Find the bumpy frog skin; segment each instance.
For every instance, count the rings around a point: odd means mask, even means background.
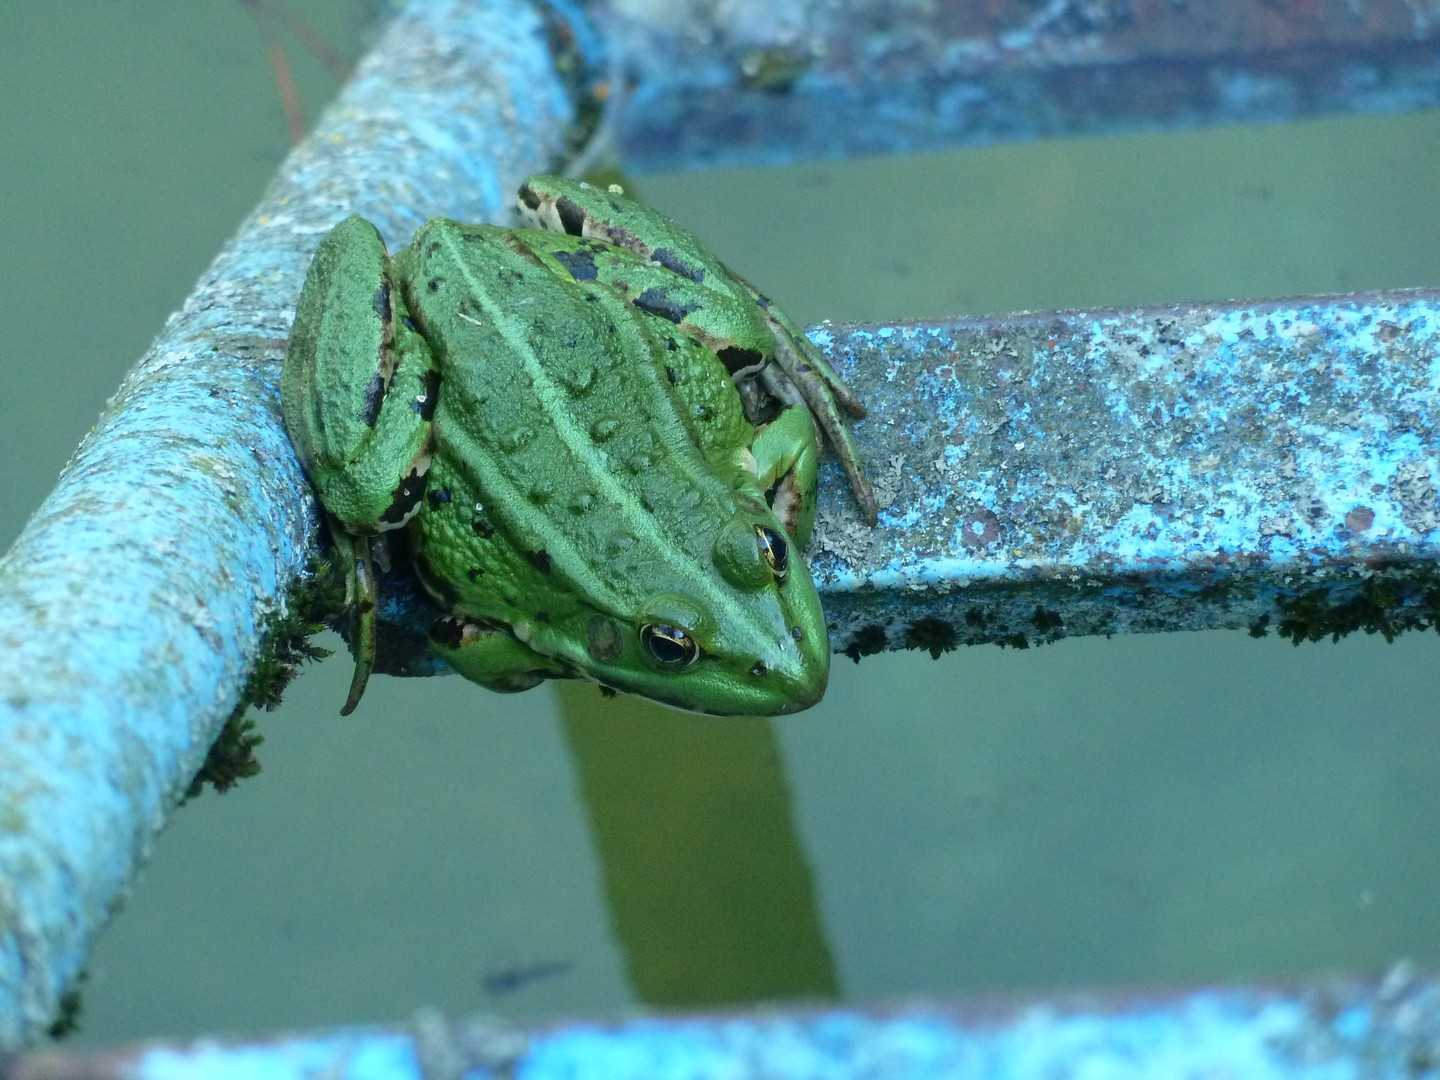
[[[724,714],[787,714],[817,703],[828,679],[829,642],[817,594],[799,554],[813,519],[817,450],[808,393],[768,371],[786,350],[831,403],[854,401],[837,378],[786,335],[796,332],[675,225],[647,211],[626,226],[652,240],[650,253],[588,236],[432,220],[391,260],[373,225],[352,216],[323,239],[302,292],[280,386],[286,425],[351,570],[347,595],[356,619],[356,676],[344,712],[357,704],[373,660],[376,534],[404,528],[420,579],[448,612],[430,631],[435,653],[466,677],[498,691],[524,690],[549,677],[581,677],[691,711]],[[539,205],[595,191],[569,181],[537,176],[521,192]],[[733,371],[743,383],[758,376],[780,405],[748,417]],[[685,273],[670,268],[654,249],[681,250]],[[609,194],[630,215],[644,208]]]

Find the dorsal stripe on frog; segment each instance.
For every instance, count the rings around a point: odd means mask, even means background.
[[[612,458],[596,444],[588,428],[576,422],[568,393],[525,340],[524,323],[502,304],[486,299],[492,292],[470,274],[470,263],[452,246],[451,265],[466,275],[467,292],[486,320],[510,330],[506,336],[515,349],[534,388],[539,405],[575,462],[585,470],[589,485],[617,511],[628,531],[645,542],[655,558],[671,562],[674,577],[686,579],[695,598],[716,611],[727,609],[762,638],[773,629],[752,618],[743,605],[737,605],[716,580],[713,565],[701,561],[678,536],[671,535],[642,504],[636,492],[616,476]],[[508,508],[512,521],[527,515],[527,493],[518,489],[507,477],[496,452],[466,434],[467,445],[460,457],[475,468],[477,482],[491,504]],[[706,469],[699,451],[687,437],[675,440],[688,452],[667,454],[667,467],[680,470],[694,491],[717,490],[719,484]],[[588,562],[560,530],[549,530],[544,546],[559,571],[582,575]],[[629,606],[602,582],[592,582],[593,600],[619,614]],[[517,258],[525,257],[505,243],[496,228],[496,239]],[[439,242],[454,245],[455,233],[441,233]],[[438,431],[437,437],[456,439],[461,434]],[[655,370],[655,388],[660,394],[661,371]]]

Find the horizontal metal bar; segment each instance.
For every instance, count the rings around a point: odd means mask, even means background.
[[[519,180],[559,158],[575,109],[550,56],[545,25],[529,0],[412,0],[309,140],[291,155],[267,194],[122,386],[48,498],[0,564],[0,1050],[17,1048],[49,1026],[61,991],[83,964],[91,940],[238,701],[270,623],[285,611],[287,591],[312,555],[316,521],[310,493],[279,419],[277,373],[300,284],[319,236],[348,212],[363,212],[397,246],[428,216],[505,221]]]
[[[876,531],[860,523],[833,468],[823,494],[810,558],[837,647],[858,655],[888,647],[948,648],[960,643],[1034,644],[1067,635],[1241,627],[1312,638],[1356,628],[1386,632],[1431,625],[1440,611],[1440,503],[1435,464],[1440,451],[1440,292],[1419,290],[1337,297],[1044,314],[923,325],[815,328],[812,333],[872,409],[856,430],[887,507]]]
[[[656,5],[610,3],[609,19],[618,51],[638,84],[623,112],[626,168],[656,170],[910,152],[1050,136],[1280,120],[1330,113],[1400,111],[1440,104],[1440,10],[1429,0],[1220,0],[1186,3],[1156,3],[1007,0],[983,4],[895,4],[889,0],[846,0],[776,13],[770,0],[683,7],[684,18],[656,17]]]
[[[1148,1080],[1158,1077],[1234,1076],[1254,1080],[1347,1080],[1433,1076],[1440,1061],[1440,986],[1400,965],[1382,981],[1313,983],[1293,990],[1238,989],[1172,994],[1118,995],[876,1009],[774,1010],[748,1015],[638,1018],[609,1023],[576,1021],[524,1029],[485,1019],[451,1022],[426,1012],[408,1029],[356,1029],[246,1043],[155,1044],[91,1054],[40,1054],[15,1060],[3,1072],[3,1080],[307,1080],[455,1080],[522,1076],[529,1080],[713,1080],[738,1077],[903,1080],[1060,1080],[1071,1077]]]

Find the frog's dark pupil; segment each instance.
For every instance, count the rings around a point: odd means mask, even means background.
[[[642,641],[658,664],[663,668],[676,669],[687,667],[697,659],[699,654],[698,646],[682,629],[666,624],[655,623],[643,625],[640,632]]]
[[[784,580],[788,570],[788,546],[783,536],[774,530],[764,526],[756,526],[756,532],[762,554],[778,580]]]

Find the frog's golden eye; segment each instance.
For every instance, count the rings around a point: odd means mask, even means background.
[[[784,583],[788,574],[788,545],[784,537],[777,531],[764,526],[756,526],[755,529],[762,555],[772,571],[778,583]]]
[[[640,637],[652,660],[664,671],[676,672],[686,670],[698,660],[700,653],[698,645],[686,632],[672,625],[661,623],[647,623],[640,628]]]

